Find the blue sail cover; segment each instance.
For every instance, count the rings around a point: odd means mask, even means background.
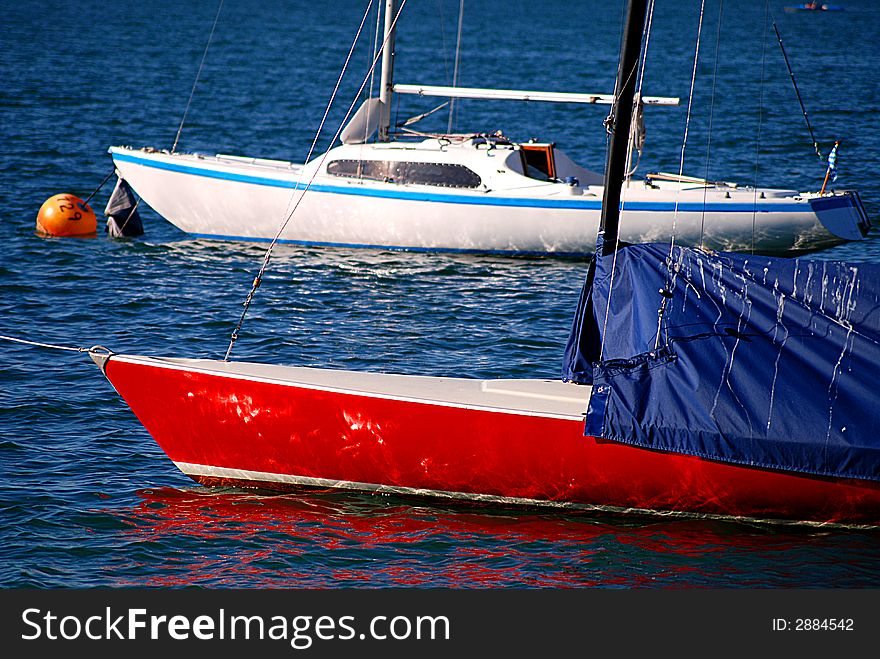
[[[696,249],[650,244],[625,246],[612,256],[596,256],[585,284],[565,355],[563,379],[593,385],[584,434],[648,448],[694,455],[732,463],[835,477],[880,480],[880,265],[728,254],[710,254]]]

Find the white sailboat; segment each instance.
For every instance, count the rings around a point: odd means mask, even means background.
[[[394,135],[390,120],[391,99],[397,93],[450,98],[503,99],[544,102],[612,104],[613,95],[397,84],[392,79],[396,17],[395,0],[386,0],[379,97],[368,99],[338,136],[341,144],[304,164],[236,155],[209,155],[115,145],[109,149],[117,172],[152,209],[181,230],[196,237],[227,240],[270,241],[307,245],[512,254],[582,255],[592,253],[603,199],[603,175],[580,166],[552,142],[517,142],[498,134]],[[622,186],[623,240],[635,244],[668,239],[674,222],[676,239],[683,245],[700,245],[707,248],[789,254],[811,251],[864,237],[871,226],[856,191],[805,192],[755,187],[659,172],[640,179],[629,176]],[[643,97],[639,105],[675,105],[678,98]]]

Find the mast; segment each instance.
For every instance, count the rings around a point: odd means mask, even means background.
[[[627,165],[626,161],[636,82],[636,70],[641,49],[641,42],[646,12],[647,0],[629,0],[626,17],[625,30],[620,52],[619,65],[615,90],[616,104],[612,106],[612,133],[606,166],[604,188],[599,234],[603,236],[603,255],[612,254],[616,249],[619,225],[619,210],[622,185]]]
[[[389,141],[390,117],[390,111],[393,81],[394,34],[395,0],[386,0],[385,7],[383,49],[382,56],[379,101],[381,101],[379,113],[378,136],[378,141]]]

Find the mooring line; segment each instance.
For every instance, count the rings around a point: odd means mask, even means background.
[[[116,172],[115,165],[110,171],[104,178],[95,190],[85,199],[83,203],[87,205],[113,175]]]
[[[104,353],[110,355],[114,353],[104,346],[96,345],[89,348],[60,345],[41,342],[4,335],[0,335],[0,339],[12,342],[39,347],[83,353]]]

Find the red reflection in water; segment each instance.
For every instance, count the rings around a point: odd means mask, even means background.
[[[804,534],[784,534],[727,523],[647,518],[607,518],[520,510],[514,511],[461,506],[455,508],[415,505],[396,498],[312,491],[293,495],[267,495],[210,489],[181,490],[166,488],[139,492],[142,500],[129,517],[134,546],[167,552],[165,574],[149,576],[150,585],[197,585],[251,587],[454,587],[681,587],[705,580],[708,562],[722,566],[732,553],[783,552],[803,542]]]

